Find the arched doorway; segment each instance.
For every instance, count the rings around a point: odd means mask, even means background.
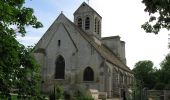
[[[55,69],[55,79],[64,79],[65,73],[65,60],[64,59],[61,55],[59,56],[58,57],[56,60],[55,66],[56,64]]]

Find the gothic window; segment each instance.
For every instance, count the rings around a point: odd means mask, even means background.
[[[63,57],[61,56],[59,56],[56,61],[55,75],[55,79],[64,79],[65,73],[65,62]]]
[[[86,81],[94,81],[94,74],[93,70],[89,67],[87,67],[84,71],[83,80]]]
[[[82,28],[82,19],[80,18],[78,18],[78,27]]]
[[[95,18],[95,32],[97,32],[97,18]]]
[[[85,20],[85,30],[88,30],[90,27],[90,18],[88,16]]]
[[[97,26],[97,33],[100,34],[100,21],[98,21]]]

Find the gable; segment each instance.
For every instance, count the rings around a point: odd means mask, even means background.
[[[53,36],[54,34],[54,30],[55,32],[58,28],[59,26],[58,22],[59,23],[58,21],[60,20],[62,16],[61,17],[61,13],[60,15],[53,23],[48,29],[38,42],[35,46],[34,48],[34,52],[38,52],[36,51],[40,48],[45,49],[49,42]]]
[[[39,50],[39,48],[44,49],[46,49],[50,42],[54,36],[56,32],[57,32],[59,27],[61,28],[61,26],[64,27],[62,23],[65,23],[66,19],[65,21],[65,16],[61,13],[53,23],[48,29],[38,42],[34,48],[34,52],[38,52]]]
[[[67,29],[66,29],[64,24],[63,23],[59,23],[59,26],[57,30],[53,32],[55,33],[54,34],[48,43],[48,44],[45,49],[46,49],[46,50],[48,54],[48,56],[58,55],[56,54],[60,53],[66,53],[66,55],[71,55],[73,53],[78,51],[78,49],[70,34]]]

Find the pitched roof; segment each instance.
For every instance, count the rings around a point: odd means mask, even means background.
[[[41,49],[45,49],[48,45],[49,43],[52,39],[55,33],[55,30],[56,32],[61,24],[62,26],[61,22],[64,23],[62,21],[64,17],[65,20],[65,17],[63,13],[61,13],[52,24],[41,38],[35,46],[34,48],[34,52],[39,52],[36,50],[40,48]]]
[[[88,3],[83,2],[79,7],[74,13],[74,15],[78,12],[81,7],[83,7],[83,5],[84,5],[90,9],[91,11],[95,12],[98,16],[102,18],[94,9],[87,4]]]

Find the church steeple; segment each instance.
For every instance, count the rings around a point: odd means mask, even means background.
[[[93,35],[99,38],[101,38],[101,23],[102,17],[92,8],[87,4],[84,2],[83,2],[79,8],[75,11],[74,16],[74,22],[77,26],[81,28],[86,32],[91,35]]]

